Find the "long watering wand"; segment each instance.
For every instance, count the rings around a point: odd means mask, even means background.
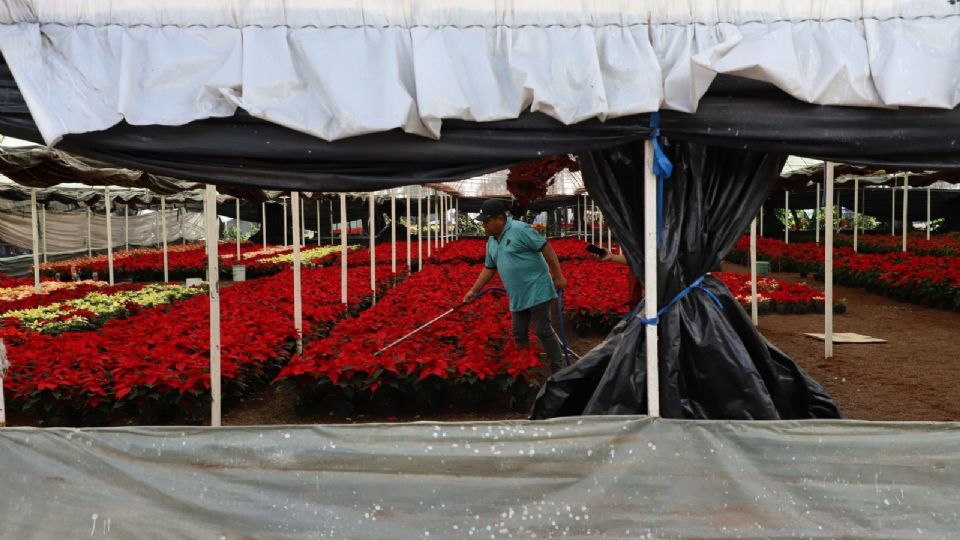
[[[377,356],[388,349],[402,342],[421,331],[430,326],[436,322],[487,294],[493,292],[506,293],[506,290],[502,288],[491,287],[483,290],[476,295],[472,300],[461,302],[428,322],[420,326],[374,353],[373,356]]]

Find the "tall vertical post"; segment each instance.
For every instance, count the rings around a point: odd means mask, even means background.
[[[347,289],[348,258],[347,237],[347,230],[348,222],[346,200],[346,193],[340,193],[340,217],[341,263],[341,300],[344,305],[348,304]]]
[[[316,201],[316,232],[317,238],[316,240],[317,246],[321,246],[321,240],[320,227],[321,219],[320,221],[321,216],[320,211],[320,201],[318,198]]]
[[[301,228],[302,224],[302,208],[300,198],[300,193],[296,191],[291,191],[291,202],[293,229],[293,289],[294,321],[295,331],[297,336],[296,341],[297,354],[302,353],[303,347],[302,297],[301,278],[301,250],[302,232]]]
[[[423,195],[423,190],[422,186],[418,186],[418,199],[417,206],[418,216],[417,223],[418,231],[417,235],[418,245],[418,271],[422,270],[423,262],[423,221],[422,219],[423,215],[422,211]]]
[[[596,230],[594,226],[594,221],[597,215],[596,210],[596,206],[594,200],[591,198],[590,202],[591,206],[590,236],[590,243],[596,243]]]
[[[262,225],[261,229],[262,239],[262,248],[265,252],[267,245],[267,219],[265,207],[265,201],[261,203],[261,207]]]
[[[785,243],[789,245],[789,232],[792,220],[791,219],[789,204],[789,191],[785,191],[785,226],[784,235]]]
[[[129,203],[124,203],[124,236],[125,250],[129,251]]]
[[[834,228],[830,226],[825,228],[825,249],[824,253],[825,283],[825,298],[824,302],[825,324],[825,345],[824,354],[825,358],[833,358],[833,250]],[[825,179],[826,199],[832,202],[826,209],[826,223],[833,224],[833,215],[834,163],[827,161],[825,165]]]
[[[608,251],[612,252],[612,229],[611,229],[608,224],[607,229],[607,246]]]
[[[601,210],[599,217],[599,228],[598,232],[599,240],[599,245],[603,247],[604,241],[604,216]]]
[[[903,193],[902,224],[902,251],[906,252],[908,248],[908,204],[909,182],[908,176],[905,172],[904,178]]]
[[[854,206],[853,213],[854,211],[853,234],[853,248],[856,253],[858,250],[858,233],[860,217],[859,214],[859,177],[854,177]]]
[[[578,196],[576,199],[577,207],[576,205],[577,237],[581,239],[582,219],[580,219],[581,214],[580,211],[580,199]]]
[[[645,318],[655,319],[658,309],[658,290],[657,267],[658,263],[656,206],[657,192],[657,179],[653,172],[653,144],[649,139],[645,142],[644,163],[644,264]],[[648,416],[653,417],[660,417],[658,345],[658,327],[652,323],[645,326]]]
[[[411,234],[411,215],[410,186],[406,186],[404,189],[405,200],[406,204],[406,256],[408,271],[409,273],[412,266],[412,257]]]
[[[109,284],[114,286],[114,274],[113,255],[112,236],[111,213],[111,204],[109,192],[109,187],[105,187],[105,201],[106,223],[107,242],[108,266]]]
[[[240,228],[240,199],[235,197],[235,212],[236,216],[235,221],[236,250],[236,264],[241,264],[241,251]]]
[[[35,293],[39,294],[41,292],[40,279],[39,241],[36,188],[31,188],[31,225],[32,247],[34,282]]]
[[[763,231],[764,211],[764,207],[762,203],[760,210],[759,229],[759,236],[763,237]]]
[[[207,184],[205,190],[205,219],[206,231],[205,238],[207,254],[207,270],[209,287],[210,307],[210,368],[211,408],[211,426],[221,426],[221,355],[219,271],[218,250],[219,231],[217,212],[217,191],[215,185]]]
[[[820,188],[820,183],[816,183],[816,196],[814,216],[816,233],[815,231],[815,242],[818,246],[820,243],[820,221],[819,219],[821,203]]]
[[[459,198],[455,198],[455,238],[458,239],[460,238],[460,223],[459,202]]]
[[[750,263],[751,285],[751,318],[754,326],[758,326],[758,309],[757,264],[757,220],[756,218],[751,222],[750,231]]]
[[[306,238],[305,215],[305,201],[301,199],[300,204],[299,220],[300,224],[300,239],[301,237],[300,245],[305,247],[306,243]]]
[[[430,195],[427,195],[426,200],[426,215],[427,237],[427,257],[428,259],[432,256],[431,227],[430,215],[431,207],[431,199]]]
[[[161,204],[160,208],[161,220],[161,230],[163,259],[163,278],[165,283],[169,281],[169,273],[168,252],[166,220],[165,203],[165,196],[161,196],[160,199]]]
[[[391,192],[391,267],[391,271],[394,275],[396,272],[397,247],[396,226],[396,196],[392,189]]]
[[[376,262],[375,229],[375,194],[370,192],[369,199],[369,226],[370,272],[370,284],[372,293],[373,303],[376,304]]]
[[[92,211],[88,204],[86,207],[87,227],[86,241],[87,245],[87,256],[90,257],[92,256],[92,238],[91,221],[91,217]]]
[[[932,226],[931,219],[931,189],[928,185],[927,193],[926,206],[926,228],[925,226],[926,234],[926,239],[930,241],[931,227]]]

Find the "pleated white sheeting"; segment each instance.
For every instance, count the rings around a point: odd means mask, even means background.
[[[179,125],[203,118],[229,116],[239,107],[255,116],[328,140],[397,128],[428,137],[440,137],[442,119],[487,121],[516,118],[525,110],[540,111],[568,124],[592,118],[604,119],[663,109],[695,112],[699,100],[719,72],[772,83],[801,101],[820,104],[877,107],[913,106],[951,108],[960,103],[960,5],[943,0],[891,1],[649,0],[524,0],[485,2],[366,0],[321,1],[213,0],[94,1],[6,0],[0,7],[0,48],[48,145],[65,135],[106,129],[122,120],[138,125]]]

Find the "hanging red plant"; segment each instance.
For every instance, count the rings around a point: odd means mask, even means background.
[[[566,155],[550,156],[536,161],[527,162],[510,168],[507,179],[507,188],[517,201],[519,206],[524,207],[534,201],[544,198],[547,193],[547,189],[552,183],[556,175],[565,168],[573,172],[579,171],[579,163],[575,160]]]

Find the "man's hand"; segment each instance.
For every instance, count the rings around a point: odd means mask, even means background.
[[[554,277],[554,284],[556,289],[559,290],[565,289],[568,283],[567,279],[561,274],[561,275]]]
[[[471,302],[477,298],[477,293],[473,290],[471,290],[467,292],[463,298],[462,302],[467,303]]]

